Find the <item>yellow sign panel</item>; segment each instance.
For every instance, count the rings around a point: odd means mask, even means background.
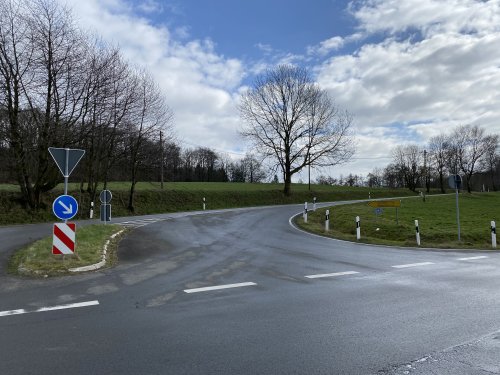
[[[400,207],[401,205],[401,201],[399,200],[388,200],[384,201],[372,201],[368,203],[368,205],[375,208],[384,207]]]

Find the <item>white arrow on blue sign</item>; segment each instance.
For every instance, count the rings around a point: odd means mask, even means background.
[[[55,216],[62,220],[66,220],[70,219],[74,217],[78,211],[78,204],[75,198],[69,195],[61,195],[54,200],[52,208],[53,208],[53,212]]]

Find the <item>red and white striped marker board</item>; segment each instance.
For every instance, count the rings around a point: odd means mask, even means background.
[[[74,223],[55,223],[53,229],[53,243],[52,254],[73,254],[75,250],[76,224]]]

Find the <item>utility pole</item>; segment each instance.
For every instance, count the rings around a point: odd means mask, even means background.
[[[163,143],[162,132],[160,129],[160,164],[161,162],[160,170],[161,188],[163,191],[164,187],[164,156]]]

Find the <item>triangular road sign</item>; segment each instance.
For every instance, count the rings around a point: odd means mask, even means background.
[[[53,158],[64,177],[68,177],[72,172],[81,159],[85,153],[85,150],[60,148],[49,147],[48,150]]]

